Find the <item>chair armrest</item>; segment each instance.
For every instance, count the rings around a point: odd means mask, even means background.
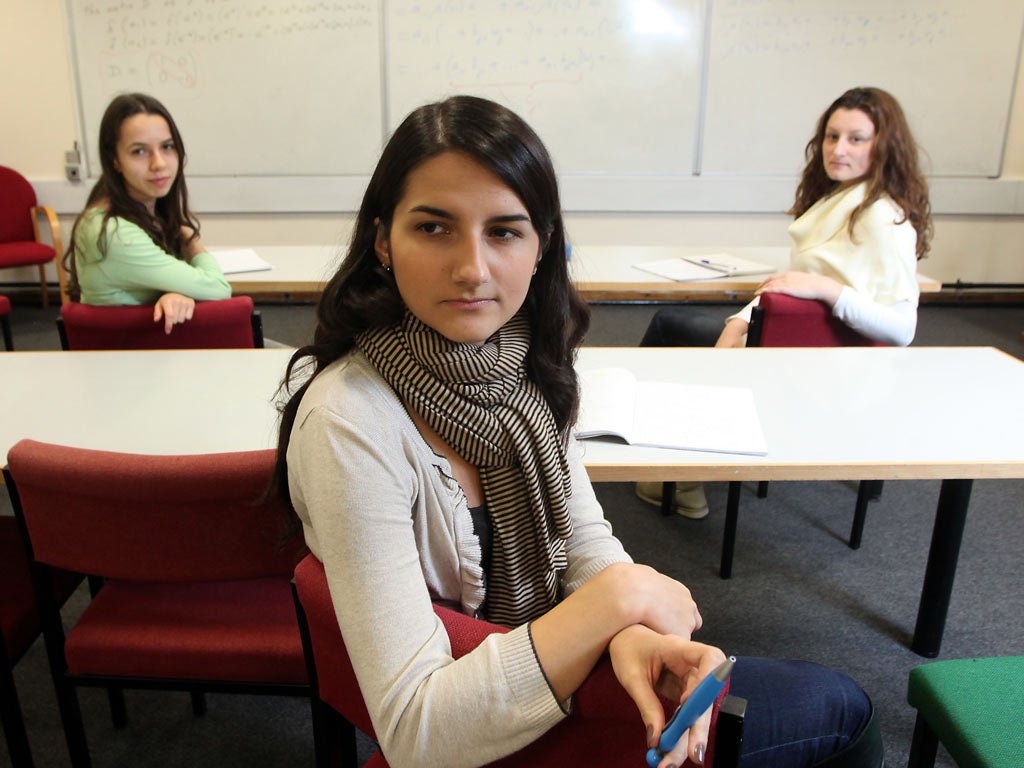
[[[747,700],[738,696],[728,695],[721,699],[715,731],[715,753],[711,768],[739,768],[745,716],[747,707]]]
[[[30,209],[34,235],[36,242],[44,243],[39,224],[39,214],[45,215],[50,233],[50,239],[56,255],[54,260],[58,279],[61,304],[69,302],[67,283],[67,275],[63,265],[64,250],[62,240],[58,217],[52,207],[36,205]]]

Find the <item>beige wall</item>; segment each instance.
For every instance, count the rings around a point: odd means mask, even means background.
[[[63,178],[63,153],[73,146],[77,133],[63,0],[0,0],[0,100],[5,113],[0,123],[0,163],[14,167],[34,181]],[[626,214],[569,214],[570,236],[578,243],[641,245],[787,245],[786,226],[789,219],[781,214],[702,213]],[[1024,217],[1017,215],[937,215],[933,254],[922,264],[921,271],[945,282],[1024,282]],[[334,214],[258,214],[203,214],[204,239],[212,245],[276,244],[342,242],[347,238],[353,216]],[[1003,179],[1024,179],[1024,82],[1020,78],[1014,98]],[[31,272],[5,272],[2,280],[32,280]],[[65,237],[70,232],[71,216],[60,217]]]

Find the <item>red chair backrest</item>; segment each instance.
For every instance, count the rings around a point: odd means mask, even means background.
[[[0,649],[10,665],[16,663],[42,631],[34,595],[29,565],[15,517],[4,515],[0,517]],[[54,575],[54,591],[59,602],[63,603],[82,580],[82,575],[58,570]]]
[[[885,346],[860,334],[832,315],[831,309],[822,301],[798,298],[779,293],[767,293],[760,296],[760,338],[750,346],[773,347],[826,347],[849,346]]]
[[[642,723],[635,705],[616,679],[608,658],[604,657],[574,697],[573,713],[539,739],[515,754],[490,764],[494,768],[548,768],[562,768],[567,765],[586,765],[592,768],[616,768],[628,764],[642,764],[644,759],[643,737],[637,735]],[[295,569],[295,587],[307,621],[316,669],[320,698],[371,738],[376,739],[337,621],[323,566],[311,553]],[[453,610],[435,605],[434,610],[441,619],[450,639],[453,657],[458,658],[470,652],[491,634],[508,632],[507,628],[472,618]],[[706,759],[706,765],[713,765],[713,736]],[[374,765],[386,766],[384,759],[376,758]],[[717,716],[717,705],[713,711],[713,726]]]
[[[0,165],[0,243],[13,242],[34,241],[35,237],[30,210],[38,201],[30,183],[18,171]]]
[[[123,306],[93,306],[75,302],[65,303],[61,308],[65,348],[71,350],[168,349],[249,348],[262,345],[262,333],[257,340],[253,325],[254,302],[250,296],[240,296],[217,301],[197,302],[192,320],[174,326],[170,334],[165,334],[163,322],[153,322],[153,305]]]
[[[39,634],[41,629],[35,602],[28,563],[15,519],[10,516],[0,516],[0,645],[5,657],[13,663],[35,639]]]
[[[92,450],[22,440],[9,451],[7,470],[14,483],[35,559],[51,566],[127,581],[200,582],[290,575],[306,550],[300,534],[286,536],[285,513],[276,496],[267,492],[275,461],[275,450],[183,456],[156,456]]]

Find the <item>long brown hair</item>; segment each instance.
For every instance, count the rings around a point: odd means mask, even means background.
[[[415,109],[397,128],[384,149],[364,195],[346,257],[324,289],[317,308],[318,323],[311,343],[298,349],[289,362],[283,386],[286,391],[296,368],[312,368],[312,376],[353,349],[356,335],[365,330],[394,324],[402,318],[406,309],[393,278],[377,261],[374,246],[379,227],[387,234],[411,172],[426,160],[451,150],[464,153],[498,176],[522,200],[545,247],[524,303],[533,336],[526,358],[527,375],[539,386],[564,437],[568,436],[579,407],[579,384],[573,365],[577,348],[589,326],[589,308],[576,291],[568,272],[566,241],[556,174],[550,157],[539,137],[521,117],[495,102],[472,96],[456,96]],[[291,429],[308,381],[290,395],[282,410],[275,478],[277,492],[290,506],[286,458]]]
[[[109,221],[114,216],[135,224],[145,231],[157,246],[180,259],[187,243],[182,240],[181,229],[184,224],[193,230],[192,240],[199,235],[199,223],[189,209],[187,188],[184,175],[186,155],[183,139],[170,113],[162,103],[153,97],[142,93],[127,93],[115,97],[108,106],[101,120],[98,140],[101,175],[89,194],[84,212],[102,201],[108,202],[100,230],[99,251],[105,255],[107,248],[106,234]],[[168,193],[155,201],[155,214],[150,214],[144,205],[132,198],[128,192],[122,173],[116,169],[117,147],[124,121],[138,114],[161,116],[167,122],[179,159],[178,172]],[[69,288],[73,299],[77,300],[80,294],[75,257],[77,229],[82,218],[80,214],[73,227],[69,246],[64,256],[64,266],[70,275]]]
[[[858,216],[883,195],[888,195],[904,212],[904,220],[909,220],[917,233],[916,251],[919,260],[929,252],[933,229],[927,183],[920,169],[918,155],[919,150],[902,109],[894,97],[884,90],[872,87],[859,87],[848,90],[832,103],[819,119],[816,132],[805,148],[806,165],[803,171],[792,208],[786,212],[798,218],[816,202],[848,183],[834,181],[827,176],[823,160],[823,143],[828,121],[837,109],[860,110],[868,116],[875,128],[870,168],[863,180],[867,182],[866,199],[852,212],[848,226],[851,236]]]

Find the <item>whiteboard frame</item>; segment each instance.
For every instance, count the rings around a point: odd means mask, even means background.
[[[792,204],[797,181],[795,176],[764,177],[742,176],[701,177],[567,176],[560,179],[564,212],[574,213],[782,213]],[[340,177],[244,177],[222,178],[200,177],[189,179],[190,204],[197,215],[262,213],[275,214],[356,213],[369,180],[368,176]],[[943,215],[1024,215],[1024,179],[947,178],[929,180],[932,213]],[[91,182],[74,183],[55,179],[32,179],[38,198],[62,214],[76,215],[84,208]]]

